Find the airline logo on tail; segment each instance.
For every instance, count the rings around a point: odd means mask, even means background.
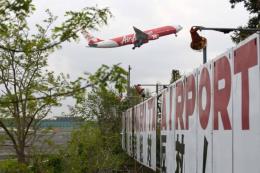
[[[91,47],[95,47],[96,43],[103,41],[103,40],[100,39],[93,36],[88,32],[86,30],[82,30],[81,32],[82,34],[88,42],[88,45]]]

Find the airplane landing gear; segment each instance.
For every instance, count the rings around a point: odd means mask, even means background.
[[[141,42],[143,41],[139,41],[135,43],[134,46],[133,48],[132,46],[133,51],[136,47],[140,48],[143,43]]]

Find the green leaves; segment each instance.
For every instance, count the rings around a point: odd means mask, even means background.
[[[45,26],[39,25],[41,24],[36,24],[36,28],[38,29],[38,33],[34,34],[30,33],[30,29],[27,24],[28,19],[33,13],[35,9],[32,3],[32,0],[18,0],[14,1],[8,0],[0,0],[0,49],[9,50],[15,52],[25,52],[28,57],[29,53],[36,53],[37,51],[41,51],[46,53],[50,53],[56,48],[60,48],[62,43],[67,41],[69,42],[73,41],[77,41],[79,37],[78,32],[82,29],[93,30],[97,30],[101,26],[106,25],[108,20],[112,15],[108,8],[104,8],[100,9],[97,7],[87,7],[77,12],[73,11],[69,11],[65,13],[66,20],[61,24],[56,26],[52,26],[55,21],[56,21],[57,17],[52,14],[50,10],[46,10],[47,18],[43,20]],[[14,38],[16,39],[10,39],[10,37]],[[7,41],[3,40],[4,37]]]
[[[17,161],[13,159],[8,159],[10,160],[6,160],[0,161],[0,168],[1,172],[6,173],[31,173],[25,164],[18,163]]]
[[[8,29],[6,25],[2,23],[0,23],[0,36],[7,36],[7,33]]]
[[[234,8],[237,3],[241,3],[242,2],[244,3],[244,7],[252,14],[253,13],[259,13],[260,9],[260,5],[259,1],[255,0],[230,0],[230,3],[233,5],[230,7]]]
[[[95,73],[89,76],[89,80],[92,85],[93,83],[92,91],[88,92],[87,97],[85,97],[85,93],[75,93],[74,97],[78,98],[78,101],[75,107],[71,107],[71,114],[75,116],[79,116],[83,117],[88,120],[98,120],[102,125],[101,129],[111,128],[113,129],[118,128],[118,124],[114,121],[120,121],[118,119],[120,114],[125,108],[125,102],[122,102],[121,98],[124,91],[126,91],[127,83],[127,72],[121,67],[117,64],[110,67],[106,65],[102,65]],[[74,86],[79,87],[79,80],[78,82],[73,84]]]
[[[247,28],[259,28],[260,30],[260,5],[259,0],[230,0],[231,6],[231,8],[234,8],[237,3],[244,3],[244,6],[251,15],[247,24],[247,26],[240,26],[240,29]],[[254,33],[252,32],[240,31],[236,31],[232,34],[231,38],[233,42],[238,43],[243,40],[250,35]]]
[[[103,64],[94,74],[89,76],[89,78],[90,82],[94,84],[96,88],[99,88],[103,90],[108,90],[106,89],[112,88],[120,94],[126,91],[127,83],[127,76],[128,74],[126,70],[119,66],[119,64],[114,65],[111,67],[108,66]]]
[[[16,18],[16,19],[23,20],[31,14],[35,9],[34,5],[32,4],[32,0],[0,0],[0,21],[1,23],[10,21]]]
[[[47,116],[53,106],[59,106],[62,99],[69,96],[75,97],[78,103],[83,102],[85,98],[85,90],[89,85],[82,87],[84,81],[81,77],[75,81],[70,81],[68,76],[61,74],[54,74],[54,72],[48,70],[47,57],[57,49],[61,47],[62,43],[66,41],[74,41],[78,39],[77,32],[81,29],[95,29],[106,24],[111,14],[108,8],[99,9],[96,7],[85,8],[78,12],[70,11],[65,14],[66,20],[60,25],[54,26],[54,22],[58,18],[46,9],[47,17],[41,24],[36,24],[36,31],[29,28],[28,20],[35,10],[32,0],[0,0],[0,89],[0,128],[5,129],[6,133],[13,143],[19,162],[26,162],[26,156],[24,147],[26,146],[25,142],[33,140],[28,140],[28,132],[32,130],[38,130],[37,122]],[[8,125],[2,119],[10,118],[13,122],[12,127],[18,131],[8,131]]]
[[[59,38],[60,42],[67,41],[75,40],[79,38],[78,37],[77,33],[82,29],[86,29],[97,30],[99,26],[107,25],[107,21],[112,15],[109,9],[107,8],[99,9],[96,7],[87,7],[85,8],[79,12],[75,12],[71,11],[66,12],[65,16],[67,19],[59,26],[57,26],[52,30],[53,32],[52,38]]]
[[[73,92],[74,91],[75,91],[72,95],[75,100],[76,98],[76,104],[82,103],[84,100],[86,95],[85,91],[86,93],[86,89],[84,89],[86,88],[82,89],[81,82],[84,80],[80,78],[79,79],[73,82],[71,82]]]
[[[115,170],[119,168],[125,160],[126,158],[124,153],[118,150],[120,147],[120,136],[118,132],[115,132],[107,134],[103,134],[98,125],[98,123],[91,121],[87,121],[81,128],[73,132],[71,140],[66,149],[65,153],[66,154],[62,153],[63,156],[66,155],[63,159],[65,167],[64,171],[70,173],[93,172],[97,172],[100,170]]]

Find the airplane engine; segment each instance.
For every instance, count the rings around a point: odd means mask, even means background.
[[[153,35],[149,35],[149,39],[151,40],[155,40],[159,38],[159,35],[157,34],[151,34]]]

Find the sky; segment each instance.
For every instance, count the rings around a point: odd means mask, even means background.
[[[30,20],[32,24],[37,23],[46,16],[44,12],[47,8],[55,15],[59,16],[57,23],[62,22],[65,11],[73,10],[78,11],[85,7],[96,6],[102,8],[108,6],[114,16],[108,21],[108,25],[99,28],[99,31],[90,31],[95,36],[102,39],[107,39],[128,34],[133,33],[133,26],[143,30],[149,29],[166,25],[180,25],[184,28],[179,32],[177,37],[170,35],[148,43],[139,48],[132,50],[132,46],[127,46],[116,48],[105,49],[87,48],[87,43],[81,35],[79,43],[64,43],[62,49],[54,53],[48,58],[49,68],[57,73],[61,73],[70,74],[72,79],[83,75],[84,72],[94,73],[102,64],[111,65],[120,63],[126,70],[130,64],[131,68],[131,85],[138,84],[155,84],[158,82],[164,84],[169,84],[172,69],[177,69],[183,74],[187,74],[202,64],[202,52],[195,51],[190,48],[190,44],[191,40],[189,31],[192,26],[197,25],[207,27],[223,27],[234,28],[246,24],[249,18],[249,13],[243,8],[243,4],[238,4],[233,10],[228,0],[150,0],[55,0],[34,0],[37,10]],[[235,45],[230,38],[230,34],[225,34],[213,31],[203,31],[199,33],[208,39],[207,50],[208,60],[212,59],[223,53]],[[57,116],[62,112],[67,112],[66,105],[61,108],[56,109],[52,112]],[[67,100],[64,104],[71,104],[72,100]],[[150,88],[151,91],[156,89]]]

